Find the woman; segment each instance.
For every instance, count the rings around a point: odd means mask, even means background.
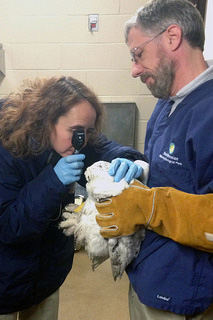
[[[94,162],[100,160],[111,161],[119,156],[125,159],[116,160],[117,165],[113,165],[113,174],[119,173],[120,178],[126,175],[132,164],[127,158],[134,160],[143,158],[141,154],[130,148],[124,147],[112,141],[108,141],[100,133],[103,110],[101,105],[96,96],[82,83],[70,77],[42,79],[27,83],[18,91],[8,96],[2,104],[0,112],[0,256],[0,319],[15,320],[19,313],[19,320],[27,319],[52,320],[57,319],[58,309],[58,290],[64,281],[72,266],[74,250],[74,242],[72,237],[65,237],[58,227],[61,217],[62,208],[74,199],[69,187],[81,178],[81,183],[84,184],[83,171]],[[80,154],[73,155],[75,150],[72,144],[73,132],[77,129],[83,129],[86,137],[84,146]],[[134,177],[138,176],[141,172],[138,165],[134,165]]]

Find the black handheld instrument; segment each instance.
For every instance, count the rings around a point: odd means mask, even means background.
[[[73,130],[72,145],[75,149],[75,153],[79,151],[83,146],[85,142],[85,133],[84,129],[75,129]]]

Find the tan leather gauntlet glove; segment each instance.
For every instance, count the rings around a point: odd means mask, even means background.
[[[179,243],[209,252],[213,252],[213,194],[199,195],[188,194],[169,187],[154,188],[150,189],[136,180],[130,187],[122,192],[119,196],[113,197],[102,203],[96,204],[96,207],[99,213],[96,217],[97,222],[102,228],[100,232],[102,236],[106,238],[129,235],[135,232],[138,225],[144,225],[149,229],[154,231],[159,234],[170,238]]]

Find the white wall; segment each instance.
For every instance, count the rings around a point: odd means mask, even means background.
[[[124,43],[123,28],[124,23],[133,15],[138,8],[145,4],[148,0],[17,0],[0,0],[0,41],[3,45],[6,57],[6,77],[0,80],[0,98],[15,90],[23,79],[39,76],[49,76],[61,74],[73,76],[90,86],[99,96],[103,102],[136,102],[138,109],[137,136],[136,147],[143,152],[146,125],[156,102],[145,85],[141,84],[140,80],[131,78],[131,65],[129,51]],[[213,59],[213,43],[212,39],[213,21],[213,0],[208,0],[206,31],[206,41],[205,54],[207,59]],[[88,14],[99,14],[99,32],[91,34],[88,30]]]
[[[206,24],[205,28],[206,36],[206,40],[204,50],[204,55],[206,60],[213,59],[213,35],[212,37],[213,30],[213,0],[209,0],[207,1],[207,5]]]
[[[154,107],[156,100],[151,95],[149,90],[139,80],[131,78],[131,64],[129,51],[124,42],[123,25],[136,11],[139,7],[145,4],[148,0],[18,0],[0,0],[0,41],[3,45],[6,58],[6,77],[0,80],[0,98],[16,89],[23,79],[29,78],[33,79],[37,76],[69,75],[75,77],[93,89],[103,102],[136,102],[139,111],[136,136],[137,137],[136,146],[139,150],[143,151],[146,126],[147,121]],[[99,14],[99,31],[92,34],[88,31],[88,14]]]

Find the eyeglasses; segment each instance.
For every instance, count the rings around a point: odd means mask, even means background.
[[[152,41],[166,31],[168,29],[165,29],[159,33],[152,38],[146,41],[139,46],[134,48],[130,51],[130,53],[132,57],[131,61],[135,63],[137,63],[137,59],[140,59],[142,56],[143,51],[145,47],[146,46]],[[139,49],[143,49],[139,52],[141,53],[136,54],[136,51]]]

